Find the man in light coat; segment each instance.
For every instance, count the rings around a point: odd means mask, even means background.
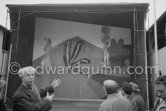
[[[99,107],[99,111],[132,111],[132,107],[130,101],[126,98],[122,96],[119,92],[119,86],[115,81],[111,80],[105,80],[104,83],[104,88],[103,86],[106,96],[107,94],[107,99],[102,103],[101,104]]]

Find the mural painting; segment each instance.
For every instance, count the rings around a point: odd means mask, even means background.
[[[126,69],[130,65],[131,43],[131,34],[130,29],[107,26],[103,26],[99,25],[83,23],[67,21],[51,19],[40,18],[36,18],[35,31],[34,43],[33,60],[33,66],[37,68],[37,78],[36,76],[38,88],[43,87],[50,83],[54,78],[58,78],[62,80],[62,85],[56,89],[56,98],[84,99],[101,99],[105,97],[104,91],[102,89],[102,83],[106,78],[118,79],[119,82],[130,79],[130,76],[127,76]],[[122,68],[122,72],[114,71],[111,69],[115,66],[118,66]],[[108,69],[106,67],[106,73],[102,72],[105,66],[109,66],[112,68]],[[119,80],[116,76],[121,74],[122,73]]]

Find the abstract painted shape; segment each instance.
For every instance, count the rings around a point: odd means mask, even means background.
[[[63,56],[64,63],[66,66],[70,66],[71,54],[71,48],[72,42],[69,40],[67,40],[64,45],[64,49]]]
[[[68,41],[65,41],[64,45],[63,58],[65,66],[67,66],[67,67],[70,73],[71,69],[73,72],[82,73],[81,69],[78,67],[75,66],[79,66],[81,64],[90,64],[91,61],[90,60],[86,58],[82,58],[76,61],[76,59],[78,56],[81,50],[83,45],[83,41],[82,40],[78,41],[74,47],[73,53],[71,50],[72,42],[71,40],[66,40]]]

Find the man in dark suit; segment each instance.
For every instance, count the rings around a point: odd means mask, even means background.
[[[22,83],[15,93],[13,99],[13,111],[47,111],[51,109],[52,107],[51,103],[54,97],[54,95],[50,95],[48,94],[54,92],[54,88],[60,85],[61,81],[58,79],[53,81],[51,86],[48,87],[39,91],[37,89],[35,85],[34,84],[35,75],[36,69],[30,66],[28,67],[27,67],[20,69],[18,73],[20,78],[22,79]]]

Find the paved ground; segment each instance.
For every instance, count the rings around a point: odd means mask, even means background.
[[[98,111],[98,108],[101,102],[97,101],[61,101],[57,100],[59,101],[53,101],[52,105],[52,109],[49,111]],[[6,108],[7,110],[5,111],[12,111],[12,109],[8,106]]]
[[[96,102],[92,101],[94,102],[90,101],[91,102],[85,101],[82,102],[78,101],[54,101],[53,103],[53,107],[51,111],[98,111],[98,108],[101,102]]]

